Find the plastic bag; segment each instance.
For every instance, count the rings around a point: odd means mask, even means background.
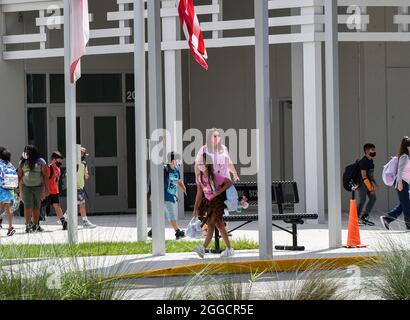
[[[199,217],[193,217],[189,223],[186,229],[186,235],[191,238],[198,239],[203,237],[203,233],[201,227],[201,221],[197,218]]]
[[[236,189],[233,185],[227,189],[226,192],[226,196],[227,200],[224,202],[226,206],[228,211],[235,211],[237,210],[239,206],[238,201],[238,194]]]

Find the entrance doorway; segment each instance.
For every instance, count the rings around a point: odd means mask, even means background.
[[[88,211],[95,213],[127,212],[127,192],[126,167],[127,163],[126,154],[125,123],[125,111],[123,107],[117,106],[100,106],[96,107],[82,106],[77,107],[77,143],[87,148],[89,155],[87,159],[87,164],[90,178],[86,183],[86,190],[88,197]],[[63,107],[52,107],[49,111],[49,151],[58,150],[65,155],[66,151],[65,138],[65,119]]]

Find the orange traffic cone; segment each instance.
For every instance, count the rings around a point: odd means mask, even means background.
[[[342,247],[349,248],[359,248],[366,247],[366,245],[362,245],[360,239],[360,233],[358,221],[358,216],[357,211],[356,200],[352,199],[350,202],[349,222],[348,225],[348,237],[347,244]]]

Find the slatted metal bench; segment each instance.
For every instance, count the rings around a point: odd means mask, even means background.
[[[276,245],[275,250],[282,250],[303,251],[306,247],[298,245],[297,234],[297,225],[304,224],[304,220],[317,219],[318,213],[301,213],[285,212],[293,209],[294,204],[299,203],[299,196],[296,182],[292,181],[274,181],[271,186],[272,190],[272,205],[276,205],[278,209],[278,213],[272,213],[272,221],[282,221],[292,225],[291,230],[278,225],[276,223],[272,223],[273,226],[292,235],[292,246],[282,245]],[[256,210],[258,205],[257,182],[242,182],[234,184],[239,196],[247,196],[250,208],[239,213],[231,213],[227,216],[223,216],[226,222],[244,222],[227,233],[230,233],[243,227],[248,224],[258,220],[258,215]],[[219,230],[215,227],[215,249],[210,251],[216,253],[220,253],[220,237]],[[189,184],[188,187],[191,191],[195,184]]]

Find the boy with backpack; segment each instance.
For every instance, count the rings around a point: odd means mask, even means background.
[[[369,216],[376,202],[375,187],[378,187],[378,185],[374,178],[374,164],[373,160],[376,155],[376,148],[374,144],[368,143],[363,146],[365,155],[359,162],[359,166],[360,172],[361,182],[358,187],[359,195],[358,211],[359,219],[359,225],[364,225],[373,226],[376,224],[369,220]]]
[[[176,241],[184,237],[185,237],[185,232],[179,229],[176,221],[177,211],[177,195],[176,197],[178,185],[183,191],[186,195],[186,188],[183,181],[181,177],[180,171],[175,163],[175,156],[172,151],[170,157],[170,162],[164,166],[164,197],[165,195],[164,209],[166,218],[175,231]],[[148,237],[152,237],[152,228],[148,233]]]
[[[9,226],[7,236],[11,236],[15,234],[15,230],[13,227],[13,213],[11,210],[11,204],[14,200],[15,196],[15,191],[18,187],[18,177],[16,168],[11,164],[11,154],[8,150],[4,149],[0,154],[0,209],[4,209],[7,216]]]
[[[369,220],[369,215],[375,205],[376,199],[375,189],[378,185],[374,178],[374,164],[373,159],[376,155],[376,149],[374,144],[366,143],[363,148],[365,154],[362,159],[346,167],[343,177],[343,185],[346,191],[353,192],[353,197],[356,190],[359,192],[358,215],[359,219],[359,225],[375,226],[374,222]]]
[[[53,206],[57,216],[60,220],[62,225],[62,230],[67,230],[67,222],[65,218],[60,204],[59,197],[59,185],[61,174],[61,170],[62,162],[64,158],[60,152],[56,151],[52,153],[51,162],[48,167],[49,186],[50,192],[49,196],[47,197],[46,204],[47,202],[46,211],[48,216],[50,212],[50,207]]]

